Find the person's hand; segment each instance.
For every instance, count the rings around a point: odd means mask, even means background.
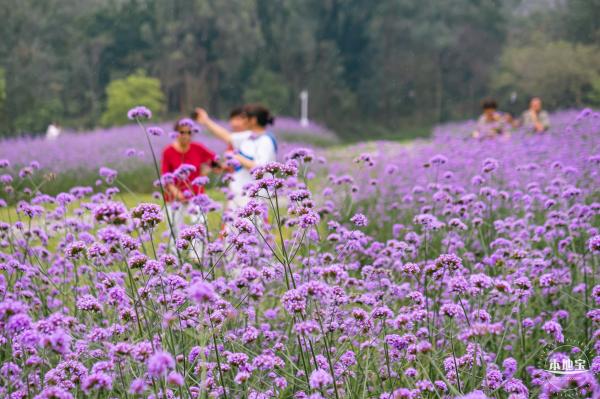
[[[538,122],[535,123],[535,128],[536,132],[542,132],[544,131],[544,127],[542,123]]]
[[[184,196],[183,192],[173,185],[170,185],[167,189],[171,195],[171,196],[175,198],[176,200],[181,201],[185,200],[185,196]]]
[[[197,108],[195,109],[196,117],[196,121],[199,123],[204,125],[210,119],[207,112],[202,108]]]

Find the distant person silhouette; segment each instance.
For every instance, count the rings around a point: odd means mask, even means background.
[[[46,140],[51,141],[56,140],[60,135],[62,131],[61,127],[60,127],[59,123],[55,122],[53,122],[47,127],[46,134]]]
[[[533,131],[537,133],[541,133],[549,129],[550,125],[550,121],[548,113],[542,108],[542,101],[540,97],[534,97],[530,100],[529,109],[523,112],[522,117],[522,123],[525,128],[529,130]]]
[[[476,130],[472,134],[475,139],[492,139],[500,136],[509,137],[510,117],[501,112],[498,111],[497,101],[490,99],[484,99],[481,104],[483,112],[481,116],[478,119]]]

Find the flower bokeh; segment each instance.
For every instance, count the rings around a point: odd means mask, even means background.
[[[438,128],[432,140],[408,145],[386,142],[364,143],[339,149],[313,150],[294,145],[275,162],[253,170],[254,181],[247,189],[252,201],[233,214],[202,193],[190,200],[205,221],[179,230],[176,255],[170,251],[168,227],[159,205],[145,202],[128,209],[111,183],[122,170],[112,163],[98,165],[107,185],[100,188],[78,187],[56,196],[19,190],[19,184],[40,170],[27,153],[0,162],[8,177],[0,180],[5,200],[0,209],[0,397],[20,398],[131,397],[172,398],[454,398],[551,398],[563,393],[582,398],[600,397],[600,278],[600,115],[588,111],[553,114],[553,128],[542,136],[516,131],[509,140],[475,141],[468,138],[469,123]],[[573,375],[557,375],[547,362],[581,368]],[[199,252],[191,253],[191,241],[201,243]],[[16,219],[6,206],[15,202]],[[47,159],[36,159],[44,167]]]

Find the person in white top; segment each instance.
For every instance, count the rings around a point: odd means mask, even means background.
[[[247,204],[249,199],[244,192],[244,187],[254,180],[250,172],[255,167],[276,161],[277,143],[272,133],[268,130],[268,126],[274,124],[274,118],[268,109],[260,105],[250,104],[243,107],[243,112],[247,118],[247,131],[232,133],[212,120],[204,109],[197,108],[195,114],[197,122],[205,126],[209,132],[233,147],[233,156],[241,165],[233,172],[233,180],[229,185],[234,198],[229,203],[228,208],[233,211]]]
[[[61,129],[59,124],[55,122],[53,122],[47,127],[46,136],[46,140],[52,141],[53,140],[57,139],[61,133]]]

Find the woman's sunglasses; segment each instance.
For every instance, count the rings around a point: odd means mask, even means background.
[[[181,134],[186,134],[190,135],[193,133],[189,130],[179,130],[178,132]]]

